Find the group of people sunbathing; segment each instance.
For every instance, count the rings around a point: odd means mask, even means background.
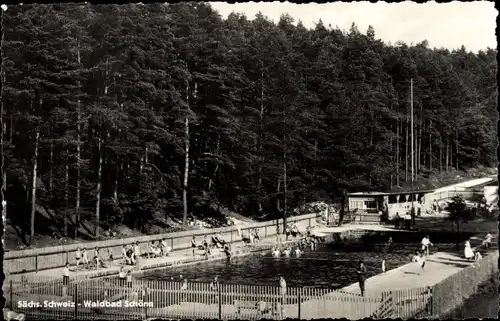
[[[211,237],[211,242],[209,243],[206,235],[205,235],[201,245],[197,246],[196,238],[197,237],[193,236],[191,242],[192,253],[194,257],[196,254],[196,250],[200,250],[203,251],[202,254],[207,260],[212,253],[212,249],[217,248],[222,248],[229,261],[231,257],[231,248],[230,243],[226,242],[222,237],[219,232]]]
[[[167,240],[163,239],[156,242],[155,241],[151,241],[149,245],[149,252],[147,253],[147,257],[149,258],[164,257],[169,255],[172,251],[172,247],[168,245],[167,244]]]
[[[105,260],[101,255],[100,248],[95,247],[92,261],[89,260],[88,255],[86,248],[77,248],[75,254],[76,270],[78,270],[81,263],[84,268],[90,269],[94,268],[96,269],[100,267],[104,268],[106,267]],[[114,260],[112,253],[108,247],[106,255],[108,263]]]
[[[254,244],[260,242],[260,238],[259,233],[257,229],[253,229],[249,231],[248,235],[244,234],[242,234],[241,229],[238,229],[239,235],[240,235],[245,246],[252,244]]]

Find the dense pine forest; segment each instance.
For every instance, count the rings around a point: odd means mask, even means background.
[[[355,24],[346,31],[319,23],[311,30],[284,14],[276,24],[261,14],[253,18],[233,13],[225,20],[207,3],[180,3],[176,4],[124,5],[63,4],[10,6],[3,14],[2,73],[2,156],[3,192],[8,202],[8,217],[28,235],[35,234],[38,207],[53,211],[62,223],[62,233],[73,237],[77,226],[83,221],[119,222],[138,228],[173,216],[185,222],[189,217],[216,216],[221,207],[251,217],[282,217],[303,203],[337,198],[343,191],[386,190],[408,183],[411,173],[410,81],[413,85],[415,171],[417,177],[484,166],[496,166],[496,50],[487,48],[475,54],[465,50],[430,49],[426,41],[413,45],[403,43],[389,44],[379,40],[373,27],[361,32]],[[100,235],[99,224],[92,233]]]

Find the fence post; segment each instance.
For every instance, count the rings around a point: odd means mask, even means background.
[[[35,254],[35,272],[38,272],[38,254]]]
[[[73,302],[75,303],[74,318],[75,320],[79,319],[77,318],[78,310],[78,287],[76,281],[74,284],[74,295]]]
[[[218,287],[218,319],[221,320],[222,320],[222,297],[221,288],[221,284],[219,284]]]
[[[64,266],[68,261],[69,263],[69,251],[66,251],[66,259],[64,263]]]
[[[433,293],[433,287],[429,286],[428,289],[430,293],[429,306],[429,315],[433,317],[437,317],[438,316],[434,316],[433,305],[434,294]]]
[[[147,311],[148,313],[147,306],[147,298],[146,298],[148,290],[150,289],[148,288],[142,290],[142,295],[143,293],[142,297],[144,304],[144,317],[145,321],[148,317]]]
[[[173,238],[170,239],[171,248],[172,252],[174,250],[173,243]]]
[[[297,295],[298,299],[298,319],[301,319],[301,296],[302,288],[298,288],[298,297]]]
[[[13,306],[13,280],[10,280],[10,301],[11,309],[12,309],[16,308]]]

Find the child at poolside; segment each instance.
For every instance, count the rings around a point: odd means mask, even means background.
[[[150,241],[149,244],[149,252],[147,254],[148,259],[150,259],[152,257],[156,257],[156,247],[154,241]]]
[[[254,240],[257,244],[258,243],[260,242],[260,238],[259,234],[258,229],[254,229]]]
[[[114,260],[113,255],[109,248],[107,248],[107,252],[108,260],[109,262],[113,262]]]
[[[136,242],[136,243],[134,247],[134,256],[133,254],[134,260],[134,264],[138,264],[139,262],[139,261],[141,254],[139,243],[140,242]]]
[[[231,253],[229,245],[226,243],[224,246],[224,251],[226,255],[228,263],[229,262],[231,261]]]
[[[63,270],[63,282],[64,286],[67,286],[69,282],[70,270],[69,268],[70,266],[68,262],[67,261]]]
[[[367,270],[362,261],[360,261],[359,264],[357,271],[357,273],[358,281],[361,293],[361,296],[364,296],[365,292],[365,286],[366,276]]]
[[[127,286],[130,288],[132,288],[132,277],[130,269],[127,273],[126,280]]]
[[[489,231],[485,237],[485,238],[482,242],[482,246],[486,247],[487,249],[492,242],[492,239],[493,237],[491,233]]]
[[[170,253],[171,249],[167,244],[167,241],[164,239],[162,239],[161,242],[161,254],[162,256],[166,256]]]
[[[82,263],[87,269],[89,264],[90,263],[88,258],[88,254],[86,248],[83,248],[82,253]]]
[[[417,263],[420,267],[423,272],[424,268],[426,262],[425,257],[421,252],[417,250],[412,258],[412,262],[413,262]],[[420,275],[420,273],[416,273],[419,275]]]
[[[191,241],[192,253],[194,257],[195,255],[195,251],[197,247],[196,245],[196,241],[195,236],[193,236]]]
[[[126,259],[127,263],[131,265],[135,264],[135,261],[133,255],[133,250],[131,245],[128,245],[126,248]]]
[[[430,241],[429,236],[427,235],[422,239],[421,244],[421,249],[423,253],[427,256],[429,255],[429,247],[433,245]]]
[[[120,284],[121,286],[125,286],[127,274],[125,271],[123,265],[121,268],[120,266],[119,274]]]
[[[77,272],[79,267],[79,266],[82,255],[82,253],[79,247],[78,247],[75,253],[76,267]]]

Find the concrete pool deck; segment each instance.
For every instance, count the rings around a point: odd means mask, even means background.
[[[385,273],[376,275],[367,279],[365,285],[367,296],[375,296],[379,295],[384,291],[398,289],[433,286],[452,275],[469,266],[474,265],[474,262],[469,262],[457,255],[444,252],[437,252],[428,257],[423,271],[417,263],[410,262],[397,268],[390,270]],[[357,282],[341,289],[341,291],[350,292],[360,294],[360,290]]]
[[[197,250],[196,257],[198,259],[193,261],[192,249],[173,251],[169,256],[154,258],[141,258],[139,262],[139,266],[125,265],[123,259],[116,259],[111,263],[105,261],[106,267],[92,270],[84,269],[75,272],[76,266],[70,266],[71,273],[70,278],[80,279],[101,277],[117,275],[122,265],[125,270],[130,270],[134,273],[139,271],[148,270],[156,268],[165,268],[169,266],[206,262],[202,254],[201,250]],[[35,279],[39,278],[40,281],[62,277],[64,268],[54,268],[41,271],[7,275],[5,280],[21,280],[23,275],[30,279]],[[239,256],[248,254],[251,247],[247,247],[241,242],[233,242],[231,246],[235,256]],[[277,237],[274,235],[262,239],[256,244],[263,247],[277,245]],[[216,249],[209,260],[219,260],[225,257],[222,249]],[[296,224],[300,231],[305,231],[308,225],[308,222],[300,222]],[[187,248],[190,244],[186,244]],[[284,241],[284,236],[281,240]]]

